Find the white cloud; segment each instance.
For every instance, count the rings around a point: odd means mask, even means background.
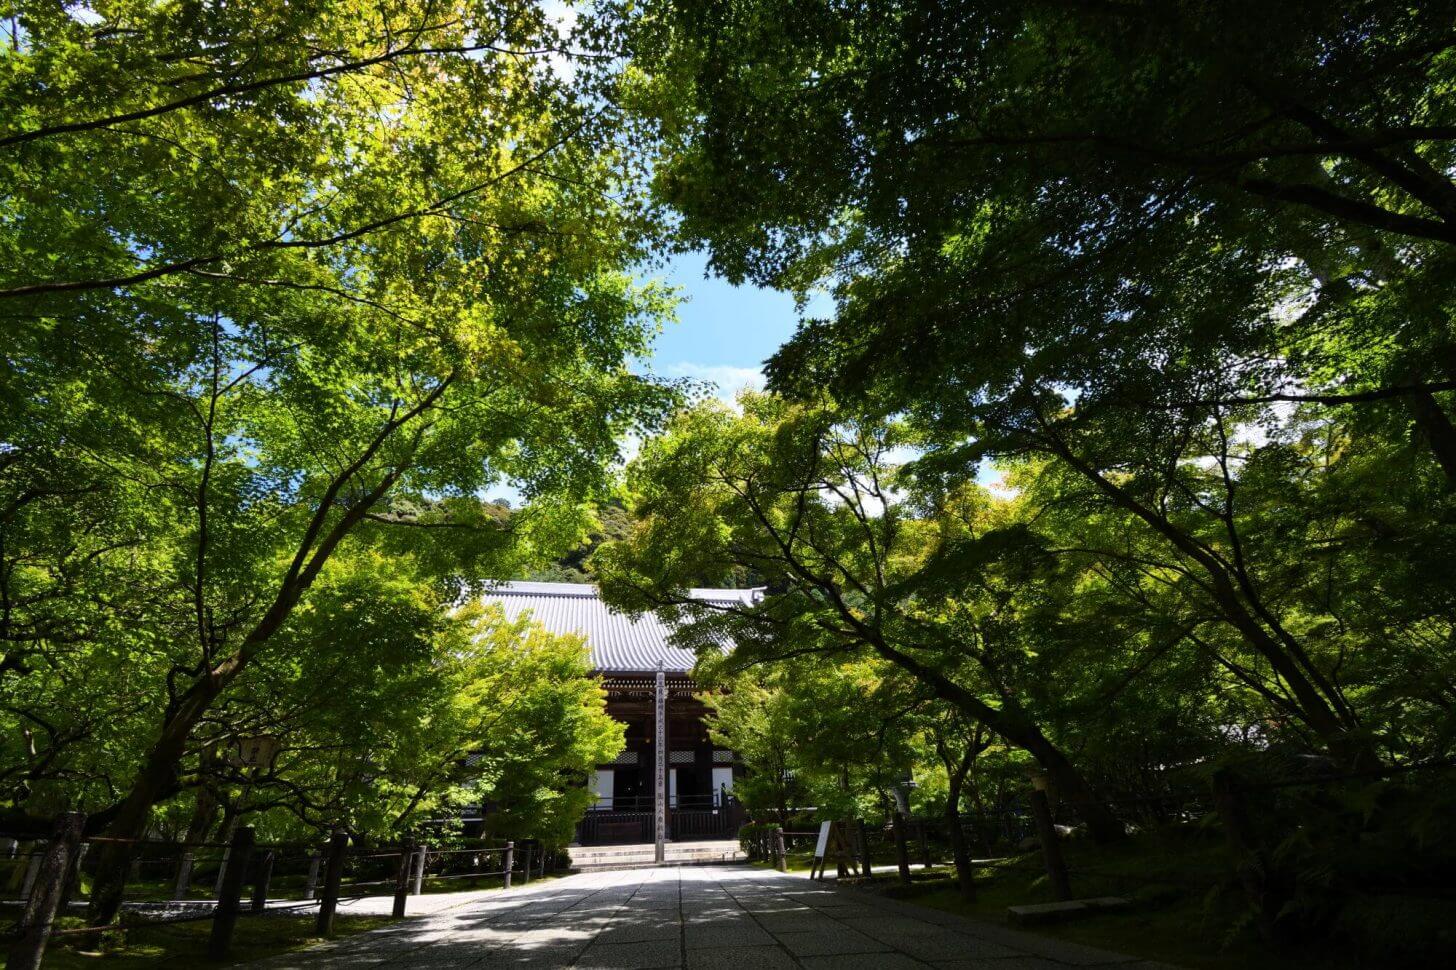
[[[723,365],[711,365],[680,361],[663,366],[661,370],[664,375],[670,377],[683,377],[714,385],[717,389],[717,396],[731,404],[738,392],[745,388],[762,391],[765,386],[765,379],[761,369]]]
[[[576,7],[560,0],[545,0],[540,5],[548,23],[554,27],[559,42],[563,48],[569,47],[579,18],[579,12]],[[561,52],[549,54],[547,60],[553,73],[562,80],[569,81],[575,77],[576,65],[572,58]]]

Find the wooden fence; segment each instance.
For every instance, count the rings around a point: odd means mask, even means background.
[[[8,932],[7,970],[38,969],[49,939],[125,932],[134,927],[211,920],[209,952],[218,959],[227,956],[239,918],[314,910],[317,934],[330,936],[339,904],[371,896],[393,896],[393,916],[405,917],[410,896],[422,894],[425,880],[499,880],[505,890],[554,869],[554,857],[535,842],[480,843],[456,848],[438,848],[410,843],[394,846],[350,845],[349,835],[336,833],[324,847],[257,843],[251,827],[239,827],[228,843],[192,843],[83,837],[85,817],[77,812],[59,816],[49,840],[0,834],[0,874],[0,885],[11,900],[18,900],[21,915]],[[130,885],[165,877],[171,900],[124,898],[125,924],[57,929],[57,917],[86,904],[80,892],[86,860],[93,847],[123,841],[131,847]],[[199,876],[208,876],[203,892],[212,898],[197,898]],[[295,890],[282,897],[278,888],[286,881]]]

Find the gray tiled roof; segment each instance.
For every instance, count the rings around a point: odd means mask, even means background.
[[[538,582],[493,582],[483,595],[484,602],[500,604],[509,620],[528,612],[549,631],[560,634],[575,633],[586,637],[595,669],[615,673],[657,671],[659,662],[667,672],[686,672],[694,666],[693,652],[676,647],[667,642],[672,629],[651,613],[635,619],[611,610],[599,597],[594,585]],[[748,603],[762,591],[750,589],[691,589],[692,598],[724,603]]]

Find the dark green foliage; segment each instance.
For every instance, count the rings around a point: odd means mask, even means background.
[[[681,584],[685,563],[760,557],[780,587],[745,634],[758,656],[804,653],[839,662],[829,645],[883,630],[926,686],[972,671],[994,714],[1030,718],[1112,802],[1202,788],[1209,766],[1258,757],[1267,781],[1301,780],[1300,758],[1365,781],[1331,783],[1301,808],[1292,789],[1258,808],[1275,900],[1250,923],[1314,934],[1381,923],[1380,906],[1354,910],[1360,866],[1381,886],[1428,880],[1447,863],[1394,834],[1421,829],[1403,792],[1443,805],[1451,782],[1434,773],[1383,782],[1370,772],[1451,759],[1456,688],[1456,426],[1450,417],[1456,381],[1456,120],[1453,4],[1117,2],[649,1],[625,27],[640,73],[627,93],[658,128],[670,155],[654,168],[658,193],[682,213],[681,233],[729,277],[834,296],[833,317],[806,320],[767,365],[773,391],[823,417],[817,437],[745,403],[775,458],[744,477],[723,473],[752,448],[650,447],[630,582],[639,603]],[[846,441],[891,439],[902,447],[893,498],[860,525],[889,551],[873,579],[843,510],[795,516],[802,494],[824,498],[821,476],[782,471],[834,465]],[[737,501],[765,513],[700,525],[700,510]],[[781,576],[796,543],[816,548],[809,575]],[[672,507],[694,525],[670,538],[657,521]],[[960,513],[977,503],[999,510],[993,522]],[[704,631],[724,631],[729,619],[695,615]]]

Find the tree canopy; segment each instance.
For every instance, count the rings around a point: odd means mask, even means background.
[[[1014,774],[1033,764],[1099,844],[1126,845],[1126,806],[1238,774],[1289,794],[1267,795],[1244,876],[1259,923],[1325,928],[1359,891],[1450,884],[1449,768],[1456,753],[1455,432],[1456,46],[1453,3],[920,0],[601,0],[560,18],[536,0],[206,3],[12,3],[0,50],[0,807],[11,830],[42,832],[55,811],[78,808],[114,839],[100,854],[92,920],[116,916],[130,849],[149,830],[201,836],[246,814],[280,832],[337,829],[390,838],[426,816],[490,802],[494,834],[561,843],[589,799],[584,775],[621,745],[579,643],[477,608],[485,578],[597,579],[617,607],[662,612],[717,686],[712,731],[756,767],[744,797],[785,820],[802,797],[843,814],[891,805],[915,775],[920,807],[946,814],[1003,798]],[[769,389],[726,404],[693,399],[643,366],[675,297],[644,277],[671,250],[703,249],[727,279],[832,298],[766,361]],[[707,584],[759,585],[761,597],[725,607],[690,595]],[[486,501],[505,485],[524,497],[520,509]]]
[[[1144,778],[1250,760],[1290,782],[1312,763],[1354,780],[1446,765],[1452,755],[1453,616],[1447,595],[1456,441],[1451,420],[1452,66],[1450,5],[982,2],[886,4],[707,0],[622,8],[633,62],[628,96],[665,145],[653,187],[680,215],[675,238],[731,279],[833,297],[833,315],[808,318],[766,364],[772,397],[684,415],[637,461],[634,535],[596,554],[614,597],[637,610],[665,604],[689,623],[685,642],[733,633],[769,670],[811,654],[853,664],[872,653],[1008,743],[1037,754],[1028,723],[1085,783],[1084,805],[1116,800]],[[1311,831],[1307,801],[1269,824],[1287,857],[1259,862],[1274,889],[1258,906],[1269,924],[1307,906],[1328,920],[1352,885],[1334,876],[1316,905],[1290,888],[1351,863]],[[760,604],[728,615],[689,601],[687,572],[751,560],[767,581]],[[1324,829],[1372,833],[1400,815],[1348,808]],[[1393,781],[1379,797],[1398,803],[1413,789]],[[1450,792],[1439,770],[1414,789]]]
[[[651,223],[618,120],[551,59],[591,61],[592,36],[565,37],[534,4],[152,4],[18,5],[0,73],[0,160],[8,184],[0,230],[0,303],[4,326],[1,614],[7,705],[19,733],[6,732],[10,805],[27,814],[45,791],[91,809],[91,824],[123,839],[143,836],[158,804],[180,794],[209,749],[319,699],[317,677],[340,686],[291,738],[300,756],[367,710],[381,760],[428,737],[394,735],[408,712],[376,690],[405,687],[451,649],[428,618],[461,601],[482,578],[514,574],[571,547],[628,429],[648,430],[672,399],[672,389],[631,371],[669,309],[662,293],[634,281]],[[581,771],[576,752],[601,748],[600,726],[555,717],[556,763]],[[92,915],[104,921],[116,911],[127,846],[108,845]],[[507,520],[479,496],[503,481],[542,501]],[[482,673],[431,689],[469,691]],[[331,796],[337,822],[356,793]]]

